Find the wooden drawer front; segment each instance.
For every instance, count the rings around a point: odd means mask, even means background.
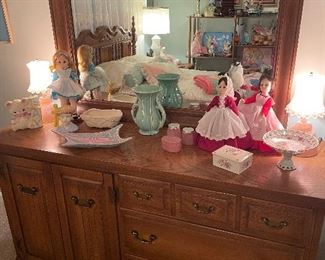
[[[11,184],[11,189],[6,189],[10,187],[9,181],[4,188],[4,197],[10,205],[8,209],[8,218],[11,225],[14,240],[16,244],[17,258],[26,259],[34,258],[51,259],[61,259],[65,257],[59,223],[59,218],[56,212],[56,204],[53,187],[49,183],[51,180],[51,174],[49,166],[41,162],[11,157],[7,157],[6,174],[10,180]]]
[[[119,195],[119,199],[120,207],[144,211],[152,213],[162,214],[167,215],[171,215],[170,190],[170,184],[165,182],[151,180],[147,180],[139,178],[127,176],[119,176],[118,179]]]
[[[256,239],[210,228],[201,227],[197,225],[146,214],[135,214],[137,213],[121,210],[121,221],[122,227],[120,231],[121,245],[122,253],[132,255],[140,256],[145,259],[156,260],[182,260],[186,259],[197,260],[219,260],[262,260],[301,260],[303,255],[303,250],[295,247],[276,243],[274,242]]]
[[[68,259],[119,259],[118,236],[116,218],[116,209],[111,196],[112,192],[113,182],[111,175],[98,172],[62,166],[53,165],[55,187],[58,195],[58,202],[64,239],[67,251],[69,255]]]
[[[272,239],[277,241],[286,242],[302,246],[306,245],[306,241],[310,235],[312,228],[312,211],[307,209],[300,208],[277,203],[269,202],[253,199],[243,197],[241,205],[240,230],[245,233],[251,235],[263,238]]]
[[[236,196],[231,194],[212,191],[184,186],[180,185],[176,185],[176,216],[180,218],[201,224],[216,227],[221,227],[227,229],[233,229],[235,221],[235,200]]]
[[[140,257],[132,255],[126,254],[123,256],[123,260],[147,260],[147,259]]]

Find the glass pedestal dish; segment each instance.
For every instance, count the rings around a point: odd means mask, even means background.
[[[292,160],[292,156],[303,153],[309,150],[316,148],[319,144],[319,140],[315,136],[307,134],[303,132],[295,130],[273,130],[266,133],[263,137],[263,141],[268,145],[273,148],[277,151],[281,153],[283,157],[277,165],[280,169],[284,170],[289,171],[295,170],[296,168]]]

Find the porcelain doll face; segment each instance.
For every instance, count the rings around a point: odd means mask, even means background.
[[[263,79],[260,83],[260,90],[263,95],[268,95],[271,89],[271,81],[267,79]]]
[[[219,96],[225,96],[227,92],[228,87],[227,86],[224,80],[223,80],[218,84],[217,88],[217,92]]]
[[[68,58],[63,55],[60,55],[55,61],[55,68],[58,69],[64,70],[68,68],[69,66],[69,62]]]

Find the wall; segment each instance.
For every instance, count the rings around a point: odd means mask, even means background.
[[[314,72],[325,75],[325,45],[324,47],[325,37],[324,31],[325,25],[325,0],[304,0],[304,4],[299,39],[296,63],[295,74]],[[316,135],[325,138],[325,119],[319,119],[317,120],[311,120],[311,123],[315,126]],[[323,228],[318,256],[316,260],[321,260],[325,259],[325,222]],[[297,118],[289,117],[288,126],[292,125],[293,123],[297,121]],[[325,91],[324,93],[324,102],[325,100]]]
[[[30,95],[27,91],[29,83],[29,72],[26,65],[29,61],[37,59],[50,60],[52,55],[55,51],[49,7],[47,0],[7,0],[9,15],[13,32],[14,44],[0,44],[0,76],[1,80],[0,87],[0,128],[7,126],[11,120],[8,112],[4,105],[5,101]]]
[[[325,0],[304,0],[304,4],[298,47],[296,63],[295,74],[308,73],[312,71],[321,74],[325,75],[325,45],[324,47],[325,37],[324,31],[325,25]],[[319,119],[315,120],[310,120],[315,127],[316,135],[325,139],[325,119]],[[290,126],[296,122],[297,118],[293,117],[289,117],[288,126]],[[324,93],[324,102],[325,100],[325,91]]]

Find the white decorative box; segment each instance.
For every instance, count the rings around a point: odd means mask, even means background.
[[[213,165],[226,170],[230,171],[234,173],[239,174],[248,168],[252,165],[253,157],[253,153],[237,148],[231,146],[225,145],[224,146],[216,150],[212,153],[213,155]]]

